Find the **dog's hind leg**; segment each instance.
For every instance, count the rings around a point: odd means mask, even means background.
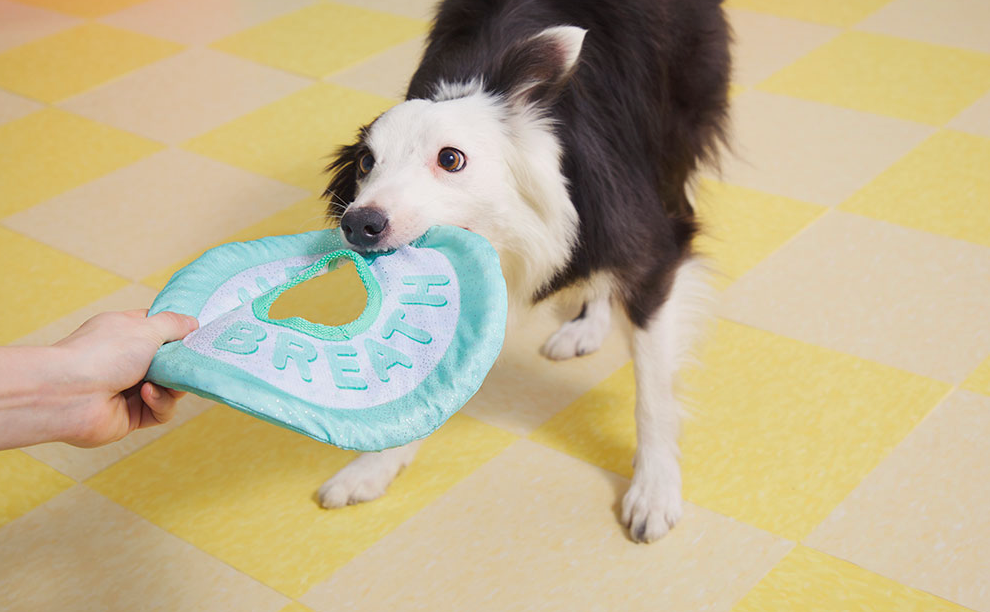
[[[597,297],[584,303],[581,313],[573,320],[563,324],[545,343],[541,349],[541,353],[546,357],[553,360],[563,360],[588,354],[597,351],[601,346],[610,330],[611,322],[611,309],[609,296]]]
[[[636,326],[632,333],[636,395],[635,415],[637,442],[632,483],[623,500],[622,519],[634,541],[647,542],[662,538],[676,523],[682,515],[681,476],[678,461],[679,454],[677,442],[681,409],[674,387],[675,375],[688,354],[707,311],[706,305],[711,291],[701,261],[689,260],[678,268],[666,301],[644,326]]]
[[[389,485],[404,467],[411,463],[422,441],[415,441],[406,445],[377,452],[363,453],[324,483],[319,490],[318,495],[321,505],[326,508],[335,508],[373,500],[383,495]]]

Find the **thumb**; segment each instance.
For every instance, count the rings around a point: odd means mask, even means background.
[[[162,343],[180,340],[199,327],[198,321],[193,317],[173,312],[164,311],[147,318],[147,323],[159,337]]]

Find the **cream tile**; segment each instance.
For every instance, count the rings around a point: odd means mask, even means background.
[[[43,105],[19,96],[0,90],[0,124],[9,122],[41,109]]]
[[[763,13],[731,9],[727,11],[734,35],[733,60],[733,82],[745,86],[753,86],[841,32],[839,28],[778,17]]]
[[[964,383],[963,388],[981,393],[985,395],[990,395],[990,356],[985,361],[972,372]]]
[[[845,612],[857,611],[924,612],[967,612],[963,607],[914,589],[809,548],[799,546],[793,550],[742,600],[733,608],[733,612]]]
[[[990,91],[974,104],[962,112],[947,124],[948,127],[978,135],[990,138]]]
[[[35,612],[41,610],[128,612],[135,610],[182,611],[246,610],[274,612],[286,604],[288,599],[86,488],[80,484],[0,531],[0,559],[16,559],[16,563],[5,563],[0,573],[0,607],[7,612]]]
[[[301,601],[317,611],[346,610],[589,610],[655,611],[660,607],[671,610],[727,610],[792,546],[788,542],[688,503],[683,521],[661,542],[647,547],[631,543],[615,519],[614,505],[628,485],[627,480],[526,441],[520,441],[478,470],[444,496],[306,594]]]
[[[64,443],[48,443],[25,448],[23,452],[38,460],[79,481],[87,479],[127,456],[140,449],[215,405],[213,402],[190,394],[185,396],[179,401],[174,418],[166,424],[135,431],[118,442],[96,448],[78,448]]]
[[[422,36],[390,48],[352,67],[333,74],[325,78],[325,81],[368,92],[387,98],[404,99],[408,84],[420,61],[426,43]]]
[[[317,0],[150,0],[100,19],[101,22],[188,44],[204,44],[289,12],[314,4]]]
[[[0,451],[0,490],[3,494],[0,498],[0,527],[26,513],[75,484],[71,479],[48,466],[32,458],[19,450]],[[2,581],[2,572],[0,572],[0,581]]]
[[[142,2],[144,0],[87,0],[83,2],[76,0],[17,0],[20,2],[46,8],[81,17],[90,18],[101,16],[117,11],[129,6]]]
[[[990,351],[990,326],[986,325],[990,304],[990,249],[836,211],[830,211],[794,240],[780,249],[723,294],[722,313],[733,320],[951,383],[959,383]]]
[[[908,122],[758,91],[746,91],[732,100],[732,120],[735,155],[725,155],[722,179],[727,182],[812,203],[834,205],[841,202],[933,132],[931,128]]]
[[[835,26],[851,26],[891,0],[728,0],[726,7],[739,8]]]
[[[548,307],[541,307],[509,325],[505,344],[498,361],[479,391],[463,409],[464,413],[501,428],[522,435],[526,435],[573,402],[629,360],[629,354],[625,332],[617,325],[600,350],[592,354],[565,361],[550,361],[539,354],[539,347],[560,327],[561,321]]]
[[[337,0],[342,4],[347,4],[363,8],[372,9],[425,21],[433,20],[435,9],[440,0]]]
[[[20,3],[7,0],[0,0],[0,52],[55,33],[81,23],[80,19],[59,13],[37,8]]]
[[[266,423],[220,405],[90,479],[88,485],[216,557],[292,597],[299,596],[430,503],[485,462],[504,450],[515,439],[511,434],[457,414],[423,444],[414,463],[391,485],[387,494],[374,502],[331,511],[320,508],[314,499],[314,490],[355,455]]]
[[[990,53],[990,4],[982,0],[894,0],[856,25],[856,29],[865,30],[933,43],[965,48]]]
[[[89,92],[68,99],[59,106],[83,116],[166,143],[175,144],[209,130],[263,105],[273,102],[308,85],[311,81],[232,56],[207,49],[191,49],[130,74]]]
[[[305,191],[185,151],[167,150],[6,219],[4,224],[133,280],[138,280],[180,258],[201,252],[232,230],[261,220],[305,196]]]
[[[990,481],[990,464],[987,460],[986,441],[990,436],[990,398],[959,390],[939,406],[864,480],[806,540],[806,544],[903,583],[983,612],[990,611],[990,586],[986,581],[990,560],[990,492],[985,485]]]

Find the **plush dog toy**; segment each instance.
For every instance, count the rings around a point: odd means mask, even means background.
[[[275,424],[343,448],[370,451],[402,445],[432,433],[474,395],[497,358],[504,339],[507,306],[506,289],[497,254],[484,238],[460,228],[437,226],[407,246],[387,253],[361,254],[346,248],[337,232],[326,230],[218,246],[176,273],[156,299],[149,314],[167,310],[197,317],[201,327],[183,340],[163,345],[151,364],[147,380],[216,400]],[[320,325],[298,317],[270,319],[269,308],[284,291],[328,271],[345,260],[352,261],[367,292],[367,306],[357,319],[341,326]]]

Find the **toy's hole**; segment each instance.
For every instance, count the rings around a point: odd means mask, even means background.
[[[351,322],[358,318],[365,309],[367,298],[367,293],[359,277],[352,261],[343,259],[339,266],[327,273],[312,278],[284,291],[271,306],[268,315],[269,319],[284,319],[292,317],[299,317],[311,322],[329,326],[340,326]],[[332,267],[337,262],[331,262]]]

